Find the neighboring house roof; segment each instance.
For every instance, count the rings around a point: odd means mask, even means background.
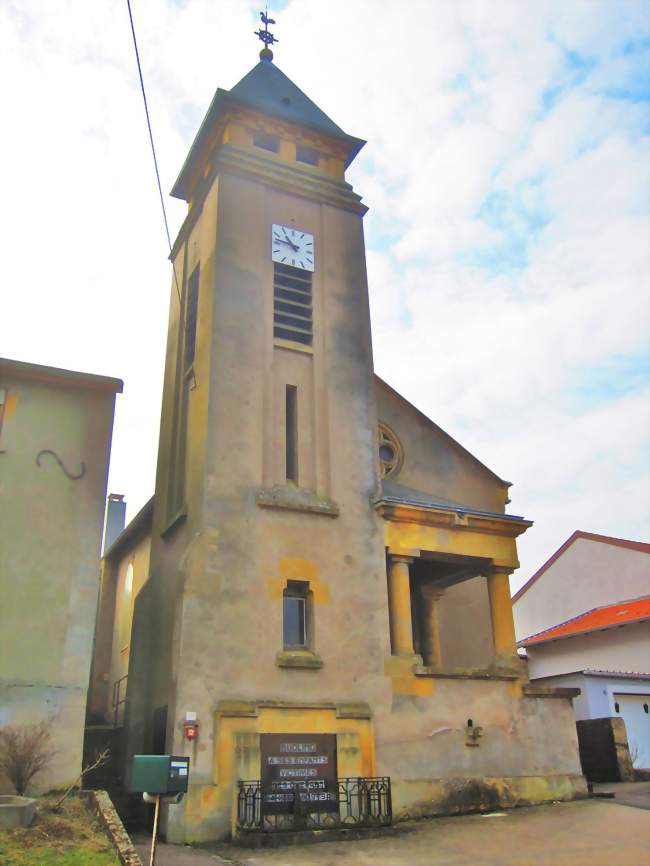
[[[623,678],[643,680],[650,680],[650,673],[646,672],[618,671],[614,671],[593,669],[586,669],[581,672],[586,676],[589,676],[611,678]]]
[[[229,107],[238,105],[259,111],[280,120],[302,126],[344,142],[348,153],[346,163],[346,168],[365,144],[364,140],[348,135],[336,124],[274,64],[268,60],[262,60],[229,91],[218,88],[191,147],[184,164],[171,192],[173,197],[186,198],[189,192],[190,170],[196,156],[208,140],[217,121]]]
[[[65,385],[122,393],[124,383],[120,379],[31,363],[4,358],[0,358],[0,374],[9,375],[24,379],[30,379],[45,382],[59,382]]]
[[[580,669],[576,670],[547,675],[537,678],[539,680],[557,680],[569,676],[581,675],[591,677],[617,679],[650,680],[650,672],[636,671],[625,671],[594,669]]]
[[[603,535],[576,530],[570,537],[512,597],[513,604],[517,602],[521,597],[550,567],[577,539],[584,539],[650,554],[650,544],[636,541],[621,539]]]
[[[592,609],[578,616],[519,641],[517,645],[527,647],[563,638],[573,637],[595,631],[613,628],[650,619],[650,596],[622,602]]]

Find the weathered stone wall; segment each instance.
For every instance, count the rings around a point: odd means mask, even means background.
[[[116,390],[122,390],[120,381],[11,362],[0,362],[0,386],[8,391],[1,441],[2,493],[0,497],[0,598],[0,725],[22,724],[51,719],[55,756],[49,768],[34,779],[34,791],[69,785],[81,771],[83,731],[98,587],[98,559],[105,504],[106,479]]]
[[[130,839],[119,817],[107,792],[102,790],[90,791],[86,794],[91,809],[97,816],[113,845],[116,853],[122,866],[142,866],[142,862]]]

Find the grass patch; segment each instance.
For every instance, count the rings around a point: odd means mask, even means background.
[[[36,817],[30,827],[22,827],[0,833],[0,866],[120,866],[114,849],[98,822],[80,798],[71,795],[63,804],[60,812],[55,814],[51,810],[58,797],[52,795],[39,798]]]

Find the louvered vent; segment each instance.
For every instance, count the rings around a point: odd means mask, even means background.
[[[312,274],[308,271],[282,264],[274,263],[274,337],[311,346],[312,342]]]

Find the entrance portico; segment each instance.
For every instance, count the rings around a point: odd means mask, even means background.
[[[412,663],[412,673],[436,675],[469,675],[492,671],[496,674],[505,670],[519,673],[509,585],[509,576],[518,565],[515,539],[532,524],[519,517],[456,509],[439,505],[401,501],[387,496],[376,503],[376,508],[384,519],[387,559],[389,612],[391,628],[391,654]],[[471,628],[472,607],[483,604],[489,608],[490,652],[482,651],[471,665],[466,657],[454,660],[449,639],[445,641],[443,615],[449,616],[453,608],[450,599],[453,588],[468,581],[479,581],[483,586],[472,586],[472,603],[459,597],[459,628]],[[476,633],[475,644],[481,644],[482,635]],[[400,677],[405,674],[401,664]]]

